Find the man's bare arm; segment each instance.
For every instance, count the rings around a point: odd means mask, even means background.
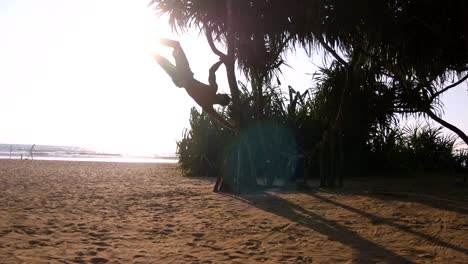
[[[220,66],[223,62],[221,60],[217,62],[210,68],[209,73],[209,85],[213,88],[215,93],[217,92],[218,86],[216,80],[216,72]]]

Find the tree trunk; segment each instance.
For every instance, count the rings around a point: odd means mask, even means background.
[[[242,119],[240,111],[240,93],[238,88],[237,81],[235,73],[235,30],[233,26],[234,25],[232,20],[233,12],[233,7],[232,0],[228,0],[226,5],[228,19],[227,30],[227,60],[225,63],[227,73],[227,77],[232,99],[234,119],[239,129],[241,127]]]
[[[343,181],[343,177],[342,173],[344,173],[343,166],[344,159],[343,154],[343,149],[342,128],[346,102],[345,103],[348,91],[351,85],[347,76],[345,85],[340,96],[340,101],[335,119],[336,120],[331,121],[329,130],[324,135],[322,138],[323,151],[322,152],[321,162],[322,168],[320,168],[322,177],[321,181],[321,185],[325,187],[333,187],[336,185],[336,181],[338,178],[338,185],[342,187]],[[347,75],[349,76],[352,69],[351,67],[347,67]]]
[[[463,22],[464,34],[465,50],[466,48],[465,52],[468,53],[468,19],[466,15],[468,11],[468,5],[466,5],[465,0],[461,0],[460,3],[460,11],[462,15],[461,16]]]
[[[333,187],[337,185],[341,188],[343,185],[345,155],[345,134],[348,133],[344,127],[345,114],[348,110],[350,101],[349,97],[353,95],[352,91],[354,84],[353,76],[354,76],[355,65],[358,65],[362,55],[357,50],[353,52],[350,62],[347,62],[342,59],[328,46],[322,40],[322,44],[335,58],[335,59],[345,66],[346,70],[346,77],[344,86],[340,96],[338,108],[335,120],[331,121],[329,132],[325,133],[322,139],[324,146],[323,147],[328,157],[322,157],[321,165],[326,167],[323,174],[321,173],[322,177],[321,182],[325,182],[328,187]]]
[[[233,9],[234,5],[232,0],[228,0],[226,3],[227,17],[227,54],[225,64],[228,82],[232,98],[232,104],[233,118],[236,123],[237,131],[236,130],[237,141],[237,146],[233,147],[231,151],[235,151],[228,156],[232,157],[227,161],[234,164],[229,164],[229,166],[233,166],[236,168],[234,173],[229,173],[223,176],[233,178],[221,181],[218,189],[223,190],[234,191],[238,193],[243,191],[243,187],[247,189],[252,188],[255,181],[247,177],[254,177],[254,175],[250,175],[248,168],[249,163],[246,159],[247,155],[242,155],[248,151],[244,145],[240,133],[244,122],[240,106],[240,94],[235,73],[235,38],[236,30],[233,21],[234,10]]]
[[[264,105],[263,100],[263,79],[258,73],[254,73],[251,77],[252,85],[253,93],[254,91],[255,105],[256,115],[257,121],[259,121],[263,119],[263,109]]]

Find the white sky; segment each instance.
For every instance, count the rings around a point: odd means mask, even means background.
[[[205,41],[197,39],[196,34],[177,36],[171,34],[167,23],[156,18],[154,11],[147,7],[148,0],[0,0],[0,143],[10,143],[72,145],[91,147],[104,151],[114,151],[138,154],[174,154],[176,145],[175,141],[180,138],[184,128],[188,126],[189,110],[195,104],[183,89],[177,89],[168,77],[153,60],[151,54],[157,51],[170,56],[170,50],[157,49],[157,37],[170,37],[181,41],[197,78],[203,81],[207,79],[208,69],[216,60]],[[310,87],[310,74],[314,71],[310,59],[301,51],[289,57],[293,69],[283,68],[283,86],[291,85],[300,91]],[[449,93],[444,98],[446,119],[468,132],[467,104],[468,94],[465,87]],[[217,72],[221,90],[228,91],[222,68]]]

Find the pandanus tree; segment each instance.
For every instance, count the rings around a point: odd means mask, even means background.
[[[262,119],[265,102],[263,88],[268,81],[282,63],[281,55],[288,41],[279,36],[273,35],[269,36],[262,30],[257,29],[251,30],[252,25],[260,25],[265,24],[261,16],[255,16],[253,7],[250,1],[159,1],[155,0],[151,2],[160,12],[168,15],[171,26],[184,30],[191,28],[196,28],[203,32],[213,52],[220,57],[224,64],[232,98],[232,108],[231,115],[234,122],[241,130],[245,125],[246,118],[242,116],[240,93],[235,72],[235,66],[236,62],[243,71],[246,77],[251,80],[257,119]],[[248,183],[243,185],[254,185],[254,179],[237,179],[237,186],[241,180]],[[237,149],[238,153],[248,151]],[[221,42],[222,48],[218,47]]]
[[[253,90],[256,100],[257,116],[262,117],[262,92],[263,84],[269,80],[283,62],[281,56],[289,40],[285,35],[268,34],[267,30],[262,29],[260,25],[269,25],[264,16],[258,16],[258,12],[263,8],[266,13],[268,9],[268,1],[239,1],[223,0],[219,1],[213,0],[190,1],[180,0],[154,0],[150,2],[159,13],[168,15],[171,26],[175,29],[179,29],[183,31],[190,29],[197,29],[204,34],[214,54],[222,58],[226,67],[226,71],[233,101],[235,122],[242,123],[240,113],[236,112],[240,104],[239,92],[234,69],[236,61],[247,77],[254,83]],[[221,48],[217,47],[217,43],[221,44]],[[265,6],[260,7],[261,3]]]
[[[321,143],[323,163],[321,165],[322,174],[329,179],[327,185],[335,185],[335,178],[342,178],[343,149],[344,125],[351,116],[346,116],[346,107],[351,104],[356,93],[350,91],[358,84],[354,79],[364,61],[373,64],[375,68],[381,67],[381,74],[386,74],[398,88],[393,91],[400,94],[400,111],[422,111],[451,130],[455,128],[439,118],[431,109],[424,98],[426,91],[430,92],[431,102],[435,102],[440,94],[454,87],[459,81],[444,88],[434,89],[436,83],[445,83],[449,74],[455,72],[463,75],[468,72],[468,25],[467,20],[468,6],[463,0],[445,1],[405,0],[385,0],[381,1],[367,0],[352,1],[346,0],[298,0],[292,1],[272,0],[152,0],[151,3],[160,13],[168,15],[171,26],[184,30],[195,28],[204,33],[213,52],[224,59],[233,103],[233,120],[242,127],[243,121],[240,112],[240,102],[234,66],[236,62],[254,84],[255,101],[258,119],[262,117],[263,94],[262,87],[277,70],[283,61],[282,57],[286,49],[302,47],[310,51],[321,48],[344,68],[345,83],[340,86],[338,105],[335,117],[331,118]],[[454,130],[462,139],[467,140],[463,132]],[[215,44],[221,44],[227,50],[223,53]],[[414,96],[427,103],[414,103]],[[417,80],[417,85],[413,82],[407,80]],[[419,88],[424,84],[426,88]]]
[[[468,22],[467,18],[468,6],[463,0],[455,1],[406,1],[390,1],[393,12],[392,19],[384,19],[390,22],[380,38],[375,38],[380,34],[373,31],[364,38],[370,44],[365,52],[373,63],[382,67],[382,73],[388,76],[397,99],[395,105],[395,112],[406,114],[423,114],[449,129],[459,136],[468,145],[468,136],[461,130],[440,117],[440,96],[449,91],[460,87],[462,83],[468,79]]]

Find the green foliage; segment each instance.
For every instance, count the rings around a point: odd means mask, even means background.
[[[409,127],[404,130],[406,137],[405,147],[410,151],[407,151],[411,154],[410,159],[413,159],[413,165],[418,170],[428,171],[433,170],[441,171],[449,168],[453,168],[454,164],[453,156],[454,146],[456,138],[452,136],[442,134],[442,127],[433,128],[427,125],[423,126],[417,125],[413,127]]]
[[[215,38],[225,44],[230,19],[235,22],[232,26],[235,36],[236,56],[242,68],[248,71],[275,71],[284,51],[299,45],[309,49],[320,47],[320,41],[326,42],[332,47],[349,51],[361,46],[377,62],[401,66],[421,76],[429,76],[434,77],[444,75],[447,70],[465,69],[468,58],[465,26],[467,22],[468,5],[463,1],[393,0],[354,0],[319,0],[297,1],[271,0],[200,0],[196,1],[178,0],[150,0],[151,5],[161,13],[167,15],[172,26],[184,30],[191,28],[203,31],[212,30]],[[227,3],[231,4],[232,17],[228,17]]]
[[[229,108],[225,112],[242,126],[236,139],[203,114],[191,112],[191,129],[186,131],[177,146],[183,169],[192,174],[211,175],[224,169],[227,162],[235,163],[235,174],[239,175],[240,168],[256,176],[274,167],[263,164],[272,161],[283,166],[292,160],[305,163],[310,175],[318,171],[316,164],[319,141],[333,154],[324,157],[330,160],[328,168],[339,164],[336,170],[358,175],[362,172],[371,172],[383,169],[417,171],[442,170],[466,162],[466,154],[453,157],[453,138],[443,137],[439,128],[419,127],[404,131],[393,127],[396,112],[408,114],[425,114],[453,131],[468,144],[468,137],[460,130],[434,115],[441,103],[438,96],[457,85],[444,87],[451,77],[467,71],[468,56],[465,24],[468,5],[463,1],[394,0],[370,1],[327,0],[291,1],[286,4],[284,0],[202,0],[198,1],[176,0],[152,0],[150,4],[169,17],[170,24],[176,29],[186,30],[195,28],[208,35],[206,39],[227,45],[247,79],[252,83],[251,92],[242,84],[240,104],[235,107],[242,110],[242,119]],[[278,73],[286,51],[300,47],[306,48],[309,53],[323,48],[338,61],[322,70],[314,89],[301,94],[289,88],[289,97],[285,96],[278,87],[269,87],[273,76]],[[295,141],[281,158],[281,151],[274,148],[292,134]],[[232,93],[237,96],[237,88],[231,85]],[[263,127],[268,127],[271,133],[264,131]],[[235,152],[238,157],[229,156]]]
[[[468,174],[468,149],[460,149],[455,151],[455,163],[459,166],[456,166],[456,170],[459,172],[463,172],[467,174]]]
[[[190,128],[184,131],[182,139],[177,142],[177,153],[181,167],[188,175],[201,175],[214,176],[223,173],[229,179],[235,177],[235,172],[239,169],[251,175],[250,177],[270,186],[276,180],[285,181],[293,177],[297,170],[299,161],[304,150],[299,147],[304,145],[298,143],[300,137],[310,139],[299,132],[304,131],[310,131],[314,129],[313,124],[307,124],[310,104],[304,103],[307,93],[301,94],[296,92],[291,88],[290,99],[294,102],[287,105],[288,100],[278,87],[267,87],[263,93],[264,100],[263,117],[261,121],[257,120],[253,96],[252,92],[244,84],[240,84],[241,90],[241,96],[242,114],[246,124],[236,138],[231,132],[224,129],[204,113],[200,113],[193,107],[190,118]],[[226,115],[232,115],[232,110],[229,106],[226,110]],[[236,153],[242,153],[239,161]],[[316,142],[310,144],[311,149]],[[318,135],[322,132],[314,132]]]
[[[184,131],[181,140],[177,142],[177,153],[181,167],[185,173],[189,175],[206,176],[215,176],[219,173],[222,162],[222,154],[225,150],[226,147],[233,138],[232,133],[216,123],[205,113],[198,112],[196,108],[192,108],[190,116],[190,129]]]
[[[432,127],[428,125],[415,124],[417,125],[400,128],[396,126],[375,132],[367,143],[368,166],[366,167],[368,172],[377,172],[381,171],[390,172],[438,172],[463,170],[464,164],[464,159],[463,152],[457,152],[454,150],[456,137],[452,135],[446,135],[442,133],[442,127]]]
[[[247,126],[242,130],[236,139],[233,134],[211,119],[207,114],[198,112],[195,108],[192,109],[190,119],[190,129],[185,130],[182,138],[177,144],[177,152],[181,168],[189,175],[205,176],[230,175],[226,178],[233,178],[240,163],[242,173],[248,174],[260,185],[271,185],[278,181],[284,184],[306,173],[305,177],[317,177],[319,172],[317,148],[326,125],[327,112],[332,111],[333,100],[327,85],[318,86],[313,93],[309,90],[301,94],[290,87],[286,97],[278,87],[268,87],[264,93],[265,99],[264,120],[260,122],[255,118],[252,95],[244,84],[241,92],[243,114],[249,121]],[[386,123],[379,123],[375,117],[370,125],[365,125],[368,132],[357,145],[347,145],[349,153],[356,153],[354,146],[361,149],[362,156],[359,160],[345,161],[348,171],[358,170],[362,175],[386,172],[402,173],[425,172],[464,171],[468,160],[468,150],[455,151],[455,136],[442,134],[442,127],[434,127],[419,124],[402,128],[392,119]],[[376,113],[366,109],[363,113],[376,115]],[[237,162],[237,154],[238,150],[242,158]],[[231,110],[226,109],[226,115]]]

